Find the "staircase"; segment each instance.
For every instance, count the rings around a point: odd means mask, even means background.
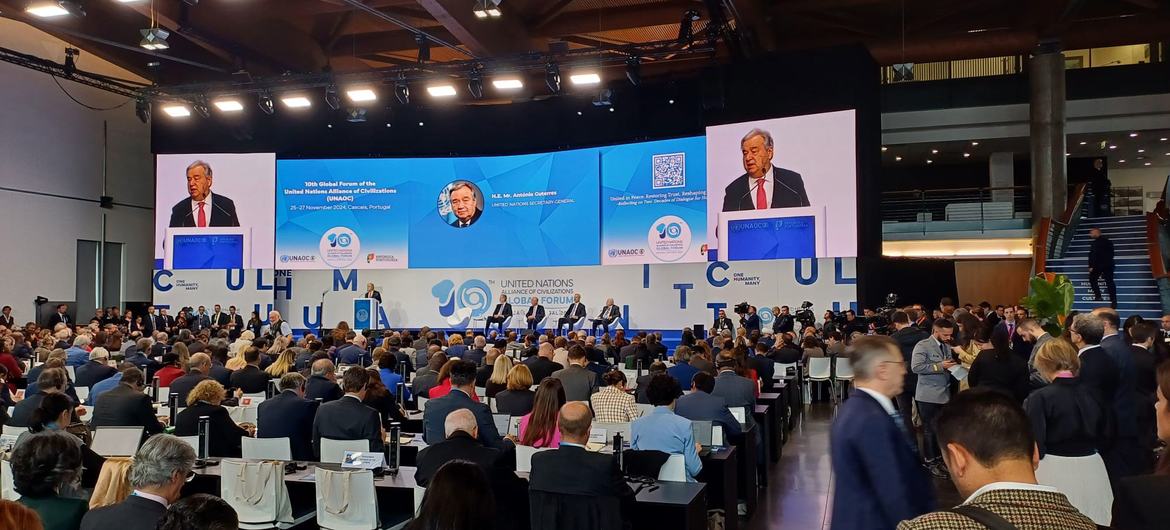
[[[1113,241],[1115,252],[1115,279],[1118,295],[1118,311],[1123,319],[1136,313],[1147,319],[1159,319],[1162,315],[1158,287],[1150,271],[1149,254],[1146,239],[1146,221],[1144,216],[1124,216],[1118,217],[1085,218],[1081,220],[1068,249],[1062,257],[1047,259],[1046,272],[1065,274],[1074,285],[1075,293],[1073,309],[1082,313],[1108,304],[1108,292],[1102,280],[1099,287],[1105,302],[1094,301],[1090,284],[1087,262],[1090,243],[1089,230],[1094,227],[1100,228],[1103,236]]]

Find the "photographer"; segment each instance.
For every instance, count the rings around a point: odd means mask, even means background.
[[[848,339],[854,332],[859,332],[863,335],[867,334],[869,330],[866,321],[862,319],[858,319],[854,310],[850,309],[844,311],[845,320],[841,325],[841,331]]]
[[[736,312],[740,314],[740,324],[749,337],[753,331],[759,333],[761,329],[760,319],[756,312],[756,307],[745,303],[742,303],[736,306]]]
[[[794,319],[788,306],[772,307],[774,318],[772,325],[773,336],[777,336],[784,333],[792,332],[794,329]]]

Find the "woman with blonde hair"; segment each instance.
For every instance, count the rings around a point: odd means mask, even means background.
[[[234,356],[250,347],[255,338],[254,333],[250,330],[244,330],[241,334],[233,343],[229,345],[229,354]]]
[[[464,343],[463,336],[457,333],[450,335],[448,342],[446,353],[449,357],[462,357],[467,352],[468,348]]]
[[[242,342],[238,341],[232,345],[240,347],[232,353],[232,357],[225,363],[225,368],[232,371],[236,371],[241,369],[248,364],[244,359],[244,352],[245,352],[252,347],[252,340],[246,340]]]
[[[529,366],[517,362],[508,373],[507,382],[507,390],[498,393],[495,398],[498,414],[507,414],[513,416],[523,416],[532,412],[535,394],[531,389],[533,382],[533,378]]]
[[[295,361],[296,355],[295,350],[287,348],[280,352],[278,358],[264,371],[272,378],[279,378],[291,371],[295,371]]]
[[[1053,339],[1042,344],[1035,353],[1034,365],[1040,375],[1049,384],[1033,392],[1024,402],[1024,408],[1030,419],[1037,450],[1041,459],[1036,470],[1038,484],[1055,487],[1066,494],[1071,504],[1101,527],[1110,525],[1113,496],[1108,475],[1100,452],[1110,445],[1110,433],[1113,429],[1109,411],[1091,388],[1083,384],[1079,378],[1080,362],[1077,350],[1071,343],[1062,339]]]
[[[485,386],[485,393],[487,397],[493,398],[499,393],[507,389],[508,372],[513,368],[513,361],[506,355],[499,355],[493,364],[493,370]]]
[[[214,379],[207,379],[198,383],[187,395],[187,408],[177,414],[175,422],[175,436],[199,436],[199,418],[205,416],[209,419],[208,438],[209,442],[208,457],[240,458],[241,454],[241,439],[246,436],[250,436],[249,432],[235,423],[231,418],[229,412],[221,404],[227,394],[224,387]]]

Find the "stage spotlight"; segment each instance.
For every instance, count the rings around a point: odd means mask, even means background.
[[[362,123],[366,121],[366,114],[367,112],[365,108],[350,108],[347,112],[347,121],[351,123]]]
[[[68,15],[69,11],[58,2],[52,1],[47,2],[36,2],[31,4],[26,7],[25,11],[30,14],[42,18],[51,18]]]
[[[493,80],[493,84],[496,89],[505,90],[511,90],[523,88],[523,83],[521,79],[517,78],[502,78]]]
[[[427,86],[428,93],[433,97],[452,97],[456,95],[457,91],[453,85],[444,83],[444,84],[431,85]]]
[[[150,103],[146,100],[142,98],[136,99],[135,108],[135,113],[138,118],[144,124],[148,122],[150,114]]]
[[[473,9],[474,15],[478,18],[486,18],[490,17],[494,18],[499,17],[503,15],[498,6],[501,0],[477,0]]]
[[[258,105],[264,114],[269,115],[273,115],[275,110],[273,101],[270,95],[266,92],[261,94],[258,99]]]
[[[417,63],[424,63],[430,61],[430,42],[428,38],[421,33],[415,34],[415,40],[418,48],[417,59]]]
[[[155,51],[169,49],[169,45],[166,39],[169,37],[169,32],[160,28],[140,29],[140,33],[143,37],[140,41],[139,46],[148,50]]]
[[[482,75],[478,69],[477,69],[470,72],[467,86],[469,94],[476,100],[482,99],[483,95],[483,84]]]
[[[287,96],[281,98],[282,103],[289,108],[307,108],[311,106],[311,102],[307,97],[301,96]]]
[[[214,101],[214,105],[222,112],[238,112],[243,110],[243,105],[238,99],[221,99]]]
[[[189,108],[185,105],[181,104],[167,104],[162,109],[168,116],[176,118],[182,118],[189,117],[191,113]]]
[[[914,81],[914,63],[900,63],[892,65],[893,75],[893,81],[897,82],[904,81]]]
[[[554,63],[548,63],[546,66],[546,75],[545,77],[546,85],[552,93],[559,93],[561,90],[561,79],[559,66]]]
[[[584,85],[599,84],[601,81],[599,74],[595,72],[585,72],[573,74],[570,77],[571,82],[575,85]]]
[[[626,76],[632,86],[637,86],[641,83],[640,68],[641,62],[639,57],[635,56],[631,56],[626,61]]]
[[[325,94],[325,103],[333,110],[339,110],[341,102],[336,85],[331,84],[326,87]]]
[[[701,19],[698,10],[691,9],[684,12],[684,13],[680,22],[679,32],[677,38],[678,44],[689,44],[693,38],[693,23]]]
[[[409,104],[410,92],[409,86],[407,83],[404,75],[400,75],[398,79],[395,82],[394,90],[395,96],[399,103],[403,105]]]
[[[612,91],[609,89],[602,89],[592,102],[593,106],[598,107],[612,107]]]
[[[351,89],[347,91],[347,97],[354,103],[375,101],[377,97],[376,93],[371,89],[367,88],[360,88],[358,89]]]

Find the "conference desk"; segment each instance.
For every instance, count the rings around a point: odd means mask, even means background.
[[[649,527],[666,524],[672,529],[703,530],[707,528],[707,486],[701,483],[671,482],[658,481],[653,488],[642,488],[635,496],[636,507],[630,515],[634,522]],[[374,483],[381,526],[388,527],[406,521],[413,516],[416,483],[414,479],[415,467],[402,466],[397,474],[375,477]],[[341,465],[306,462],[306,469],[284,475],[295,518],[315,510],[316,503],[315,478],[315,467],[341,471]],[[220,494],[221,468],[218,464],[195,470],[195,476],[183,489],[184,496],[196,493]],[[516,473],[522,478],[528,479],[526,473]],[[631,487],[637,490],[639,484],[631,483]]]

